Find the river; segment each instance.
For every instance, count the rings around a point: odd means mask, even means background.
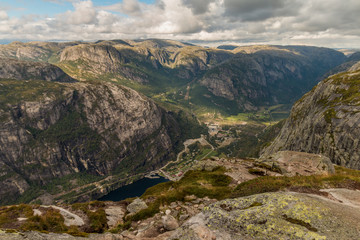
[[[157,184],[169,181],[168,179],[161,177],[157,177],[159,178],[143,178],[128,185],[126,185],[117,189],[112,191],[106,195],[97,200],[102,201],[120,201],[126,199],[126,198],[139,197],[145,192],[147,188],[151,187]]]

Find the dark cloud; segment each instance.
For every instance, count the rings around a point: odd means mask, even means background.
[[[194,14],[202,14],[207,12],[209,8],[209,4],[213,2],[215,2],[215,0],[182,0],[183,4],[191,9]]]
[[[335,47],[355,47],[360,46],[360,0],[341,1],[337,0],[155,0],[152,4],[137,0],[123,0],[111,5],[93,5],[94,0],[43,0],[60,3],[72,2],[74,8],[53,16],[34,16],[30,14],[20,17],[11,16],[9,7],[0,2],[0,39],[22,39],[41,40],[58,39],[77,40],[81,39],[86,40],[125,38],[162,38],[189,41],[197,40],[211,43],[224,41],[251,44],[261,43],[276,44],[302,44]]]
[[[316,1],[312,1],[311,4],[307,5],[303,12],[302,16],[294,19],[294,28],[301,31],[312,32],[326,31],[330,29],[334,29],[338,31],[353,30],[358,29],[360,22],[359,14],[360,10],[360,1],[356,0],[349,0],[345,3],[340,1],[334,0],[318,0]]]
[[[225,15],[236,19],[236,18],[240,19],[244,21],[261,21],[273,17],[287,16],[294,15],[298,12],[299,1],[295,0],[242,0],[224,0],[225,11]]]

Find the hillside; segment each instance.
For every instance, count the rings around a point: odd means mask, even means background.
[[[239,47],[233,50],[236,55],[228,61],[215,67],[206,73],[203,78],[199,81],[200,85],[206,87],[209,93],[203,93],[203,96],[209,96],[214,95],[222,99],[217,99],[207,98],[215,104],[219,104],[224,107],[233,106],[227,110],[232,112],[256,110],[258,106],[264,106],[275,105],[281,103],[293,103],[316,84],[327,71],[340,64],[345,60],[343,54],[329,49],[312,47],[290,46],[283,47],[277,46],[250,46],[248,47]]]
[[[49,81],[64,82],[75,82],[75,80],[70,77],[61,70],[61,69],[54,65],[46,63],[41,62],[37,62],[37,63],[25,61],[14,59],[4,58],[0,58],[0,78],[4,78],[22,80],[29,80],[33,79]]]
[[[271,145],[264,151],[263,156],[266,156],[279,150],[290,150],[324,154],[330,158],[333,163],[355,169],[360,169],[359,144],[359,124],[360,115],[359,100],[360,72],[359,63],[352,65],[349,71],[333,75],[321,82],[294,104],[289,118],[284,125],[280,133]]]

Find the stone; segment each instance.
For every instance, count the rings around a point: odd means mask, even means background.
[[[167,209],[165,212],[166,215],[169,215],[171,212],[171,210]]]
[[[166,215],[162,217],[162,223],[165,230],[170,231],[177,229],[179,226],[178,222],[177,221],[173,216],[170,215]]]
[[[128,205],[126,209],[127,209],[127,210],[130,214],[134,214],[142,210],[147,208],[148,207],[147,205],[142,199],[138,198],[133,201],[133,202]]]
[[[36,216],[41,216],[42,214],[42,212],[38,209],[33,209],[33,215]]]

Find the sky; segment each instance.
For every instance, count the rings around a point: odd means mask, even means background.
[[[88,41],[111,39],[136,39],[155,38],[170,39],[190,42],[208,46],[226,44],[248,45],[253,44],[310,45],[337,48],[360,48],[360,0],[354,0],[119,0],[0,0],[0,42],[16,40],[67,41],[79,40]]]

